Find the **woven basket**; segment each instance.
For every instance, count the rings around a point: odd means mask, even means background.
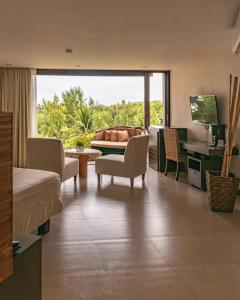
[[[233,211],[238,191],[239,179],[240,178],[232,177],[221,177],[221,172],[208,171],[206,172],[207,180],[207,184],[209,196],[209,205],[212,211],[223,212],[231,212]]]

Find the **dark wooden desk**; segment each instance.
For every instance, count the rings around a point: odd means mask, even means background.
[[[204,155],[210,157],[222,157],[224,154],[224,148],[217,147],[213,147],[208,144],[205,142],[200,141],[192,139],[188,139],[187,141],[181,141],[181,147],[189,152],[192,152],[200,155]]]
[[[36,235],[28,234],[24,234],[15,234],[14,239],[20,241],[22,246],[16,253],[13,259],[13,274],[7,279],[0,284],[0,299],[15,300],[41,300],[41,289],[42,275],[41,271],[42,263],[42,258],[41,237]]]
[[[223,157],[225,148],[221,147],[214,147],[205,142],[192,139],[187,139],[189,140],[181,140],[181,147],[187,151],[187,152],[191,152],[199,155],[203,155],[209,157]],[[232,153],[234,155],[239,155],[239,149],[235,147],[234,146]]]
[[[205,142],[199,141],[193,139],[189,139],[185,141],[181,141],[181,148],[185,150],[188,156],[187,160],[188,172],[188,182],[193,185],[203,190],[207,190],[206,181],[206,171],[209,170],[217,171],[221,171],[224,154],[224,148],[218,147],[214,147],[210,145]],[[238,155],[238,149],[234,147],[233,151],[233,155]]]
[[[216,147],[211,146],[205,142],[187,138],[187,128],[176,128],[179,133],[179,137],[181,145],[181,149],[188,157],[188,168],[189,166],[189,159],[192,158],[192,164],[198,164],[198,170],[194,170],[192,165],[192,173],[188,171],[188,177],[189,183],[194,185],[202,189],[202,190],[206,190],[206,170],[213,170],[217,171],[221,170],[224,153],[224,148]],[[149,129],[150,142],[149,145],[149,166],[156,170],[160,172],[164,172],[165,166],[166,155],[165,154],[165,149],[163,131],[164,128],[159,126],[150,126]],[[172,164],[169,164],[169,171],[176,171],[176,165],[173,161]],[[235,147],[233,150],[233,155],[238,155],[239,150]],[[194,176],[200,180],[198,184],[193,183]]]

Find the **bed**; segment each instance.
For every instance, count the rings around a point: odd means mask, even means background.
[[[40,229],[47,224],[49,225],[49,221],[50,217],[62,211],[63,206],[60,195],[61,191],[61,187],[60,178],[58,174],[52,172],[32,169],[13,168],[13,232],[25,232],[30,233],[37,229]]]

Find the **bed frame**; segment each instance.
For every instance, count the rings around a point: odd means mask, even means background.
[[[50,231],[50,220],[49,218],[46,222],[39,226],[37,231],[38,233],[38,235],[44,235]]]

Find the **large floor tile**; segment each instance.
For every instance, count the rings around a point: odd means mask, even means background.
[[[97,219],[89,219],[88,218],[87,223],[89,227],[91,238],[93,240],[99,240],[120,239],[126,239],[131,238],[142,239],[144,236],[144,234],[140,229],[137,224],[136,224],[131,220],[119,220]]]
[[[133,219],[136,223],[146,235],[148,237],[155,237],[172,236],[176,236],[193,235],[194,231],[191,227],[188,222],[186,222],[184,218],[180,217],[176,217],[170,216],[167,212],[164,216],[143,218],[135,218]]]
[[[136,219],[142,220],[146,218],[158,217],[159,219],[163,218],[171,213],[169,209],[159,201],[151,202],[147,202],[140,199],[137,201],[135,201],[127,203],[126,208],[127,211],[130,217],[132,217]]]
[[[43,300],[101,300],[115,300],[109,280],[106,276],[104,272],[93,271],[86,273],[79,272],[67,273],[60,273],[53,275],[48,275],[44,276],[43,287]]]
[[[60,243],[56,245],[57,249],[53,249],[55,248],[50,244],[43,243],[43,270],[45,274],[57,274],[77,272],[97,271],[102,269],[102,266],[100,256],[94,243],[92,242],[82,242],[76,243],[70,242],[68,243]]]
[[[96,243],[96,247],[98,250],[101,260],[102,265],[105,270],[116,270],[135,269],[154,268],[162,266],[167,266],[168,264],[166,260],[163,257],[149,241],[145,240],[122,240],[118,241],[108,241]]]
[[[239,233],[234,233],[236,234],[218,235],[206,236],[207,240],[217,248],[221,250],[228,259],[233,263],[235,263],[240,264],[240,240]]]
[[[86,241],[90,241],[91,240],[91,236],[90,232],[89,227],[86,221],[83,220],[74,222],[68,222],[60,221],[58,218],[56,222],[53,218],[53,220],[51,220],[51,231],[43,237],[43,242],[45,243],[49,243],[53,244],[58,243]]]
[[[86,206],[86,205],[82,207],[82,212],[86,219],[105,219],[112,220],[123,219],[127,220],[129,218],[128,213],[128,212],[125,205],[119,204],[115,204],[109,205],[111,204],[106,205],[102,204],[103,205],[90,205]]]
[[[181,279],[169,268],[158,268],[150,270],[146,269],[142,271],[129,271],[113,272],[109,273],[110,277],[110,282],[112,289],[114,293],[115,299],[120,300],[160,300],[192,300],[196,299],[186,287]]]
[[[174,268],[177,273],[184,281],[187,286],[195,297],[200,300],[240,300],[240,269],[233,265],[227,264],[229,265],[218,265],[200,266],[184,267]]]
[[[173,237],[171,238],[167,238],[153,239],[152,242],[160,252],[168,261],[171,265],[175,266],[188,265],[196,265],[230,263],[230,262],[223,253],[222,251],[212,245],[205,239],[200,237]]]
[[[185,218],[193,229],[195,231],[196,235],[213,235],[230,234],[234,232],[237,233],[239,232],[240,228],[235,224],[226,220],[221,214],[215,213],[209,210],[204,213],[194,214],[190,214],[187,216]]]
[[[64,202],[64,208],[61,214],[56,215],[51,219],[53,219],[55,223],[60,222],[75,222],[83,220],[85,220],[85,216],[80,206],[81,205],[65,204]]]

